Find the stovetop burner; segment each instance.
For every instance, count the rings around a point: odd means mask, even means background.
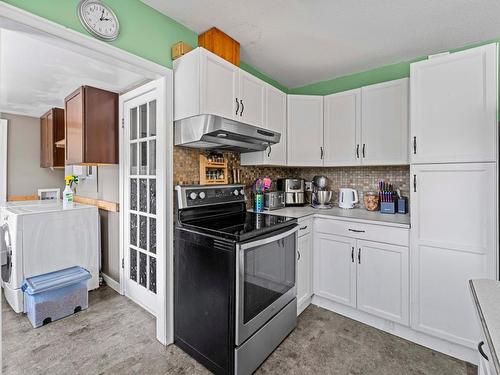
[[[178,226],[192,230],[237,241],[242,241],[289,226],[297,222],[295,218],[275,215],[246,212],[246,198],[243,185],[232,185],[210,186],[191,185],[191,186],[177,186],[178,215],[177,213]]]
[[[215,235],[220,236],[238,241],[242,241],[254,237],[285,227],[296,222],[296,218],[249,212],[243,212],[238,214],[226,215],[197,219],[192,219],[181,223],[183,227],[200,231]]]

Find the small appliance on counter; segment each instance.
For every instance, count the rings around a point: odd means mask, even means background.
[[[303,206],[305,203],[305,183],[303,179],[285,178],[287,179],[278,179],[277,184],[277,190],[284,192],[285,200],[285,206]]]
[[[314,176],[312,183],[312,207],[320,209],[327,209],[332,208],[331,200],[333,195],[332,191],[328,190],[328,179],[324,176]]]
[[[268,192],[264,193],[264,210],[275,210],[286,207],[285,206],[285,195],[283,191],[277,191],[273,192]]]
[[[340,208],[346,209],[350,209],[354,208],[355,204],[359,203],[359,199],[358,194],[356,190],[351,188],[341,188],[339,191],[339,198],[338,203]]]

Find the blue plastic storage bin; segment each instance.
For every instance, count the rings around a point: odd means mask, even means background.
[[[77,312],[88,308],[88,295],[87,282],[91,277],[90,272],[81,267],[76,266],[62,270],[32,277],[25,280],[22,286],[24,294],[24,309],[30,321],[35,328],[70,315]]]

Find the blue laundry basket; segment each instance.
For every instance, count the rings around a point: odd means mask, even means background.
[[[36,328],[88,308],[88,295],[87,282],[91,277],[90,272],[83,268],[77,266],[62,270],[28,278],[24,282],[21,289],[24,293],[24,310],[33,326]]]

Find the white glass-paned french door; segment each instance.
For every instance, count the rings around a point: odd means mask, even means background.
[[[125,294],[151,312],[155,314],[157,310],[158,298],[158,256],[157,252],[158,236],[160,230],[158,200],[158,183],[159,177],[157,167],[161,163],[158,159],[157,150],[157,134],[158,122],[157,99],[154,91],[139,96],[125,103],[123,107],[124,124],[124,159],[125,163],[124,182],[124,271]]]

